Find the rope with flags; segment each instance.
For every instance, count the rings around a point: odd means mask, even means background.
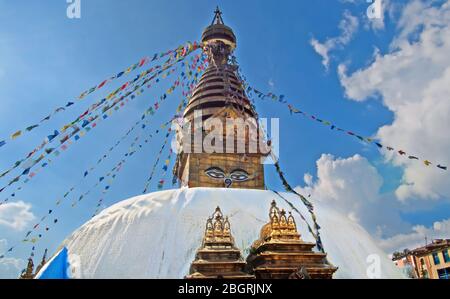
[[[304,196],[293,189],[287,181],[276,158],[273,158],[275,162],[274,165],[281,181],[286,191],[294,194],[300,198],[302,202],[308,210],[310,214],[314,224],[314,232],[311,231],[313,236],[316,240],[316,245],[319,251],[325,252],[323,246],[320,235],[320,227],[317,222],[317,218],[314,212],[314,208],[312,203]],[[294,210],[298,213],[299,213],[296,209]]]
[[[131,157],[137,150],[134,149],[134,144],[138,142],[142,134],[139,134],[134,140],[130,147],[127,151],[123,156],[123,157],[109,172],[104,175],[99,176],[95,184],[85,192],[79,196],[77,200],[72,200],[71,208],[77,207],[80,202],[84,199],[97,187],[102,183],[107,183],[103,188],[102,192],[102,196],[98,202],[96,207],[99,207],[99,203],[101,205],[107,192],[111,187],[114,180],[127,161],[127,158]],[[21,241],[24,242],[31,242],[33,245],[43,238],[43,233],[37,234],[37,231],[47,217],[43,217],[39,223],[35,225],[33,230],[36,234],[35,237],[27,238],[30,234],[28,232],[26,238]],[[54,221],[46,225],[45,232],[47,232],[50,230],[50,226],[61,222],[56,217]],[[148,143],[150,138],[154,137],[151,133],[148,138],[145,139],[145,143]],[[68,197],[69,192],[64,195],[64,199]],[[159,129],[155,130],[155,134],[159,134]],[[61,201],[57,201],[57,206],[61,205]],[[74,188],[71,188],[70,192],[74,192]],[[141,149],[142,147],[141,143],[138,148]],[[55,209],[54,207],[53,213],[54,214]]]
[[[157,166],[161,158],[162,154],[162,153],[168,142],[172,129],[169,127],[165,136],[163,144],[158,152],[156,160],[153,165],[152,168],[150,175],[145,184],[145,185],[144,189],[142,193],[144,194],[147,193],[149,186],[152,180]]]
[[[297,213],[304,222],[306,224],[307,228],[310,233],[314,238],[316,241],[317,243],[318,239],[316,234],[313,230],[311,226],[307,220],[301,212],[295,207],[293,203],[292,203],[284,197],[278,192],[274,190],[270,190],[274,193],[279,197],[285,201],[291,208],[293,210]],[[320,244],[322,244],[321,242],[320,240]],[[322,250],[320,251],[323,251],[323,247]]]
[[[102,109],[102,112],[98,114],[89,121],[84,120],[81,131],[79,128],[73,132],[60,140],[62,141],[56,148],[46,149],[46,154],[48,155],[53,152],[56,157],[61,153],[57,150],[59,149],[66,150],[71,143],[71,139],[73,136],[76,142],[78,140],[98,124],[101,120],[109,117],[113,111],[117,111],[121,107],[128,103],[129,99],[133,99],[136,97],[133,93],[140,88],[134,88],[133,92],[127,95],[131,95],[130,98],[121,98],[121,100],[108,107],[108,109]],[[38,159],[33,161],[33,164],[28,167],[22,174],[16,177],[12,180],[4,187],[0,191],[1,192],[11,185],[19,181],[21,176],[30,174],[28,178],[24,181],[24,183],[28,182],[30,179],[36,175],[36,172],[30,172],[31,168],[40,162],[45,156],[43,153]],[[165,78],[177,69],[171,69],[163,74],[163,78]],[[176,86],[172,86],[166,93],[171,94]],[[137,91],[136,93],[137,97],[145,91],[141,88],[141,90]],[[41,168],[45,167],[51,162],[50,158],[46,163],[43,163]],[[149,82],[148,78],[139,86],[141,87]],[[155,79],[157,77],[152,75],[151,79]],[[179,85],[179,80],[177,80],[175,85]],[[16,163],[15,168],[21,165]],[[156,74],[160,74],[163,72],[161,70]],[[15,192],[13,192],[11,197],[14,197]],[[120,103],[120,106],[117,106],[117,103]],[[91,122],[92,126],[88,126]],[[159,82],[158,78],[156,83]],[[167,96],[165,93],[164,98]],[[100,114],[103,116],[100,118]],[[114,107],[114,110],[111,109]],[[157,109],[157,105],[155,108]]]
[[[55,152],[55,156],[59,155],[58,148],[65,150],[69,141],[71,137],[75,137],[76,140],[83,136],[93,128],[102,120],[107,119],[113,112],[118,110],[131,100],[136,97],[132,94],[139,88],[136,88],[133,92],[127,93],[127,95],[120,98],[120,100],[114,101],[112,105],[108,105],[101,110],[101,112],[87,120],[83,118],[87,115],[87,110],[83,115],[73,122],[72,121],[73,132],[66,134],[60,139],[60,144],[55,148],[45,148],[45,154],[41,154],[39,158],[35,160],[31,159],[35,153],[36,153],[47,145],[53,142],[60,133],[56,129],[53,134],[48,136],[39,147],[34,150],[24,158],[18,161],[9,169],[1,174],[0,177],[4,176],[19,166],[25,161],[29,161],[24,166],[25,169],[21,175],[9,182],[7,186],[9,186],[18,181],[22,175],[26,175],[30,172],[31,168],[40,162],[45,156]],[[83,121],[81,128],[77,126],[73,126],[77,123]],[[6,188],[1,188],[0,191],[1,192]],[[99,118],[101,114],[103,118]],[[128,98],[129,94],[132,97]],[[87,125],[92,124],[92,127]]]
[[[95,116],[90,116],[94,112],[103,106],[101,113],[108,113],[103,115],[103,119],[106,119],[112,112],[112,107],[116,111],[125,104],[124,99],[128,102],[129,98],[134,99],[134,95],[135,91],[139,96],[139,88],[140,88],[161,74],[163,78],[167,77],[173,70],[168,71],[168,73],[164,73],[164,71],[171,68],[176,63],[182,60],[184,56],[175,62],[164,67],[159,70],[150,77],[145,80],[141,84],[137,85],[130,91],[118,99],[115,100],[110,106],[104,98],[100,104],[95,104],[76,119],[70,123],[65,125],[61,130],[61,134],[58,130],[54,130],[54,133],[50,135],[37,147],[24,158],[16,162],[7,170],[0,174],[0,178],[6,175],[26,161],[33,166],[41,161],[44,154],[35,160],[31,159],[34,155],[47,145],[51,143],[60,135],[65,135],[60,140],[60,147],[64,143],[71,137],[66,134],[62,134],[69,128],[73,128],[75,130],[70,134],[74,135],[81,129],[75,124],[82,122],[81,127],[83,128],[89,125],[90,123],[95,121],[99,117],[99,113]],[[18,181],[18,177],[16,177],[8,183],[7,187]],[[49,148],[45,149],[46,154],[49,154],[55,149]],[[24,173],[28,175],[29,167],[25,167]],[[0,193],[6,188],[0,189]],[[155,80],[159,83],[159,78]],[[89,118],[85,119],[89,116]]]
[[[104,190],[102,191],[102,195],[97,202],[96,207],[96,209],[91,218],[95,217],[100,211],[105,198],[107,192],[110,188],[105,186]],[[134,149],[134,145],[136,144],[139,139],[140,135],[136,137],[133,143],[132,143],[128,152],[125,156],[130,157],[137,151],[143,147],[142,143],[138,145],[138,150]],[[150,133],[149,137],[144,140],[144,143],[147,144],[152,137],[160,132],[160,130],[159,129],[155,130],[154,135]],[[170,121],[160,126],[162,127],[169,124],[170,122]],[[113,180],[116,178],[116,174],[112,176]],[[112,185],[112,182],[109,182],[109,186]],[[125,161],[122,165],[125,164],[126,160]],[[116,170],[119,171],[120,169]]]
[[[110,188],[113,181],[116,177],[118,172],[122,169],[127,160],[123,159],[109,172],[105,176],[101,176],[96,184],[90,189],[78,197],[77,201],[74,200],[71,206],[73,208],[77,206],[79,202],[80,202],[90,193],[92,189],[96,188],[101,182],[107,181],[108,178],[111,177],[110,181],[109,181],[102,191],[102,195],[97,202],[96,209],[92,217],[94,217],[98,212],[100,208],[106,194]],[[133,155],[136,151],[134,148],[134,144],[139,140],[140,134],[134,140],[129,150],[125,155],[125,157],[129,157]],[[35,243],[42,238],[42,234],[38,234],[38,235],[32,238],[23,240],[24,242],[28,242]],[[201,57],[195,57],[193,63],[194,67],[198,62]],[[172,120],[171,120],[161,125],[163,129],[170,124]],[[185,100],[183,99],[177,109],[177,113],[179,110],[179,108]],[[154,134],[158,134],[161,130],[157,129]],[[142,143],[137,147],[142,149]],[[49,226],[47,226],[45,231],[49,231]],[[167,97],[161,97],[161,101],[165,99]],[[148,143],[149,139],[145,139],[145,143]],[[143,116],[147,114],[148,109],[147,109]],[[170,91],[175,89],[169,88]],[[45,220],[45,216],[41,221]],[[176,87],[180,84],[175,84]],[[142,129],[146,127],[143,125]],[[192,87],[192,84],[188,85]],[[151,138],[154,135],[150,135]],[[55,225],[58,222],[54,222]],[[36,229],[39,226],[35,226]],[[73,189],[70,190],[73,191]]]
[[[178,78],[173,85],[161,96],[159,101],[152,105],[145,111],[140,120],[133,125],[122,138],[123,139],[131,133],[139,124],[143,120],[149,115],[154,115],[153,105],[156,111],[162,102],[167,98],[167,94],[171,94],[180,83]],[[31,234],[42,226],[42,223],[54,212],[52,208],[47,215],[43,216],[39,222],[29,231],[27,233],[22,241],[27,242],[35,243],[42,238],[42,233],[32,238],[28,238]],[[106,176],[102,176],[98,178],[98,182],[92,187],[92,189],[98,186],[101,182],[105,181],[105,177],[115,176],[117,175],[112,173],[121,169],[126,161],[126,159],[124,159],[118,163]],[[195,69],[198,62],[202,62],[201,66],[197,68],[197,72],[203,71],[205,58],[200,55],[191,58],[192,64],[189,68],[186,64],[187,69]],[[198,74],[192,75],[192,70],[186,73],[182,72],[182,81],[181,85],[184,86],[184,79],[189,78],[193,76],[194,78],[190,84],[186,85],[192,89],[194,83],[197,78]],[[78,203],[86,197],[91,191],[90,189],[78,197],[78,200],[73,202],[71,206],[76,207]],[[66,199],[76,188],[72,187],[64,194],[63,199]],[[17,245],[12,247],[0,257],[0,259],[4,258],[7,253],[12,252]],[[131,150],[125,154],[125,157],[132,156],[136,150]],[[97,162],[97,165],[106,158],[104,154]],[[64,201],[60,199],[56,201],[55,205],[58,206]],[[121,141],[115,143],[115,146],[110,147],[109,151],[112,151]],[[84,171],[83,179],[87,177],[90,171]],[[168,121],[160,127],[164,128],[172,121]],[[56,217],[53,221],[53,225],[59,222]],[[177,108],[177,113],[179,112],[181,103]],[[139,138],[135,138],[133,144],[137,142]],[[47,225],[45,231],[49,231],[49,225]],[[102,191],[109,190],[109,185]],[[147,126],[144,124],[140,127],[143,129]],[[159,129],[155,131],[159,134]],[[96,167],[90,167],[91,170]],[[142,148],[140,144],[138,148]],[[147,143],[148,139],[144,141]],[[185,93],[183,90],[183,96]],[[183,98],[182,102],[184,102]]]
[[[110,93],[107,97],[91,105],[91,107],[73,121],[63,126],[60,133],[58,130],[54,130],[54,133],[49,135],[42,143],[29,153],[27,157],[23,159],[16,162],[14,166],[18,166],[25,160],[29,158],[59,135],[65,132],[69,128],[81,120],[88,117],[93,112],[99,109],[102,105],[106,105],[108,101],[115,99],[119,95],[126,89],[128,90],[124,97],[126,97],[138,89],[139,87],[135,88],[131,90],[131,86],[137,82],[150,75],[154,75],[144,81],[144,83],[140,84],[139,83],[140,87],[144,85],[149,81],[154,79],[154,78],[184,59],[188,55],[194,50],[190,51],[183,51],[183,56],[176,55],[177,60],[173,61],[174,57],[170,57],[162,66],[153,67],[137,75],[135,79],[129,81],[122,85],[114,91]],[[8,171],[0,174],[0,178],[5,175]],[[162,79],[166,76],[163,74]],[[198,48],[191,48],[195,50]]]
[[[38,122],[28,126],[26,128],[18,130],[11,134],[9,138],[11,141],[17,139],[27,133],[32,131],[43,124],[43,123],[48,121],[56,114],[65,111],[70,107],[72,107],[78,102],[76,101],[82,100],[91,94],[105,86],[109,83],[125,75],[126,75],[150,62],[153,62],[171,54],[176,57],[180,55],[186,55],[186,53],[190,52],[199,48],[199,44],[197,42],[191,43],[189,42],[185,45],[181,45],[175,49],[160,53],[155,53],[151,59],[148,57],[144,57],[134,64],[103,81],[97,85],[94,86],[81,93],[77,98],[68,101],[65,105],[56,107],[53,111],[43,118]],[[5,139],[0,140],[0,147],[4,146],[8,143],[7,138],[3,138]]]
[[[442,170],[448,170],[447,166],[443,165],[439,163],[434,163],[430,161],[408,153],[404,150],[383,144],[373,138],[369,137],[365,137],[358,134],[354,132],[349,130],[343,129],[329,121],[325,120],[322,118],[308,113],[302,110],[296,108],[291,104],[286,101],[284,95],[280,95],[278,96],[272,93],[265,94],[250,86],[248,86],[246,90],[249,95],[254,92],[260,100],[269,99],[284,104],[289,110],[291,114],[299,114],[317,123],[320,123],[330,128],[331,130],[345,134],[348,136],[352,136],[360,141],[373,145],[380,149],[385,149],[389,152],[395,153],[400,156],[405,157],[410,160],[422,161],[425,166],[429,166],[434,165],[438,168]]]
[[[168,142],[170,134],[173,129],[169,128],[164,140],[163,144],[160,149],[157,156],[156,160],[153,165],[148,179],[147,180],[144,187],[143,194],[147,193],[157,167],[161,158],[162,153]],[[205,69],[204,65],[206,62],[206,57],[203,57],[201,64],[197,69],[195,74],[193,76],[194,78],[192,82],[187,86],[188,90],[185,94],[182,95],[188,97],[191,93],[198,79],[200,73]],[[183,98],[181,102],[177,108],[176,113],[173,119],[177,118],[177,114],[187,105],[187,101]],[[158,183],[158,190],[161,190],[163,188],[165,180],[162,178]],[[168,168],[168,164],[163,166],[164,172],[164,177]],[[196,69],[196,61],[191,67],[191,69]],[[172,149],[170,150],[169,158],[172,153]],[[169,159],[169,165],[170,163],[170,158]]]
[[[330,127],[331,130],[343,133],[349,136],[351,136],[363,142],[374,145],[380,149],[385,149],[389,152],[395,153],[410,160],[422,161],[424,165],[428,167],[433,165],[442,170],[448,170],[448,167],[439,163],[434,163],[427,159],[424,159],[408,153],[404,150],[383,144],[370,137],[364,137],[361,135],[349,130],[343,129],[329,121],[325,120],[322,118],[308,113],[295,107],[286,100],[284,95],[277,95],[271,92],[266,94],[254,88],[248,84],[246,77],[239,72],[239,66],[236,57],[232,55],[231,59],[231,63],[238,67],[238,77],[240,80],[244,90],[251,99],[251,104],[254,109],[255,102],[253,98],[253,93],[261,100],[269,99],[284,105],[288,108],[291,114],[299,114],[317,123],[321,123],[326,126]]]
[[[73,185],[63,196],[62,199],[58,199],[55,203],[54,207],[49,210],[47,214],[40,218],[40,221],[35,224],[32,229],[27,232],[21,242],[30,242],[34,244],[40,239],[42,238],[42,232],[33,237],[29,238],[32,233],[37,231],[42,225],[44,221],[50,217],[50,215],[53,215],[57,207],[61,205],[64,200],[76,189]],[[107,177],[111,176],[113,171],[119,171],[125,162],[125,157],[105,175],[100,176],[94,186],[79,196],[77,201],[73,201],[71,206],[72,208],[76,207],[78,202],[79,202],[84,198],[95,188]],[[4,258],[6,254],[12,252],[16,248],[18,244],[17,244],[9,249],[4,254],[0,255],[0,259]],[[84,180],[89,175],[85,172],[81,180],[78,185],[80,185],[82,180]],[[131,129],[122,137],[125,138],[131,133],[132,129]],[[130,151],[128,151],[123,157],[131,156]],[[54,218],[53,225],[58,223],[58,218]],[[49,225],[47,225],[45,231],[49,231]],[[104,155],[99,160],[103,160]],[[156,133],[160,132],[156,129]],[[133,127],[136,127],[136,123]],[[146,139],[146,143],[149,141]],[[91,167],[92,170],[95,167]],[[100,163],[98,161],[97,165]]]

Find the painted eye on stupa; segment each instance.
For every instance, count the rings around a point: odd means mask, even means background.
[[[231,172],[230,177],[233,181],[245,181],[249,179],[249,174],[244,170],[240,169],[236,169]]]
[[[223,170],[217,167],[211,167],[205,170],[205,174],[212,178],[219,179],[225,178],[225,174]]]

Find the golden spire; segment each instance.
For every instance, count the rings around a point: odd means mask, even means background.
[[[218,24],[224,25],[224,23],[222,17],[222,13],[219,8],[219,6],[217,6],[215,12],[214,10],[214,14],[215,14],[212,22],[211,25]]]
[[[33,272],[34,268],[34,264],[32,259],[31,256],[28,260],[28,262],[26,270],[21,274],[20,279],[33,279],[34,277]]]
[[[260,242],[269,241],[279,241],[300,240],[300,234],[298,233],[294,217],[293,217],[291,211],[287,217],[284,209],[280,210],[277,206],[275,200],[273,200],[269,212],[269,223],[263,226],[260,237]]]
[[[224,217],[219,207],[218,206],[212,216],[207,219],[204,238],[203,243],[203,247],[205,244],[224,243],[228,243],[232,245],[234,241],[233,240],[231,234],[230,224],[228,218],[229,217]]]
[[[42,259],[40,263],[36,268],[36,270],[35,274],[39,273],[39,272],[45,264],[46,262],[46,258],[48,251],[48,249],[45,249]]]
[[[283,279],[292,278],[302,279],[311,278],[332,278],[333,274],[337,269],[327,261],[325,253],[319,252],[315,252],[311,249],[317,244],[304,241],[300,238],[294,218],[289,211],[288,215],[284,209],[279,209],[275,201],[272,201],[269,211],[269,222],[262,227],[259,239],[254,242],[251,247],[250,253],[246,260],[247,266],[258,279],[275,279],[279,278]]]
[[[185,278],[226,278],[243,279],[254,278],[254,276],[249,274],[244,271],[245,267],[245,263],[239,249],[234,244],[234,240],[231,233],[230,223],[228,217],[224,217],[219,207],[217,207],[212,215],[207,219],[206,223],[205,232],[202,245],[197,251],[195,259],[191,264],[189,274]]]

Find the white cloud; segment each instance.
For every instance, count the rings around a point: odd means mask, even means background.
[[[336,49],[341,48],[346,45],[350,42],[354,34],[357,30],[359,23],[358,18],[352,15],[350,12],[346,10],[343,15],[343,19],[341,21],[339,25],[340,32],[341,32],[340,36],[332,38],[328,38],[324,43],[320,43],[317,39],[313,38],[311,39],[310,43],[313,48],[322,58],[322,63],[327,70],[328,70],[330,62],[330,52]]]
[[[19,275],[21,270],[25,267],[25,262],[23,261],[25,260],[8,257],[6,258],[0,259],[0,279],[8,279],[17,278]],[[5,239],[0,239],[0,253],[2,253],[6,251],[8,243]]]
[[[0,225],[3,225],[19,231],[24,229],[31,221],[35,219],[34,215],[31,211],[31,205],[22,201],[13,202],[1,205],[0,208]]]
[[[408,224],[402,221],[397,212],[399,203],[393,200],[380,193],[380,189],[383,183],[382,179],[375,167],[370,164],[367,159],[359,155],[355,155],[348,158],[336,158],[329,154],[323,154],[317,162],[317,177],[315,181],[311,174],[307,174],[303,177],[306,184],[305,188],[297,188],[304,194],[311,195],[312,200],[324,201],[328,205],[345,215],[351,220],[359,223],[368,231],[374,234],[390,234],[397,233],[408,227]]]
[[[411,250],[421,246],[425,246],[425,236],[430,243],[432,239],[444,238],[448,238],[450,235],[450,218],[442,221],[434,223],[432,227],[427,227],[420,225],[413,227],[411,232],[406,234],[399,234],[389,238],[380,241],[380,246],[388,252],[400,251],[407,248]]]
[[[299,187],[295,189],[306,195],[311,195],[311,200],[325,202],[327,206],[331,207],[346,216],[351,220],[359,223],[373,236],[388,253],[406,248],[415,248],[424,243],[425,235],[429,240],[437,238],[448,238],[450,234],[450,219],[434,223],[433,227],[429,228],[420,225],[411,227],[411,225],[401,219],[399,211],[409,209],[406,205],[397,201],[389,194],[381,194],[380,189],[383,182],[382,178],[375,167],[371,165],[367,159],[357,154],[348,158],[336,158],[329,154],[323,154],[317,161],[317,175],[316,179],[310,174],[304,174],[305,187]]]
[[[348,98],[357,101],[363,101],[371,97],[379,95],[388,109],[394,112],[395,119],[392,124],[380,128],[376,135],[383,143],[406,151],[412,155],[422,157],[435,163],[434,167],[425,167],[421,162],[409,160],[394,154],[384,153],[385,157],[396,165],[404,166],[403,182],[396,191],[397,199],[404,200],[409,198],[436,199],[450,196],[450,173],[436,168],[436,164],[450,165],[450,140],[448,130],[450,126],[450,54],[450,0],[439,6],[431,5],[429,1],[421,1],[415,0],[405,6],[398,24],[399,35],[391,42],[391,51],[383,55],[377,52],[371,65],[348,75],[344,64],[338,67],[341,82]]]

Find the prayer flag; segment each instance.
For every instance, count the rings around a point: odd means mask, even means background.
[[[21,130],[18,131],[11,135],[11,139],[13,139],[13,140],[17,138],[22,134]]]

